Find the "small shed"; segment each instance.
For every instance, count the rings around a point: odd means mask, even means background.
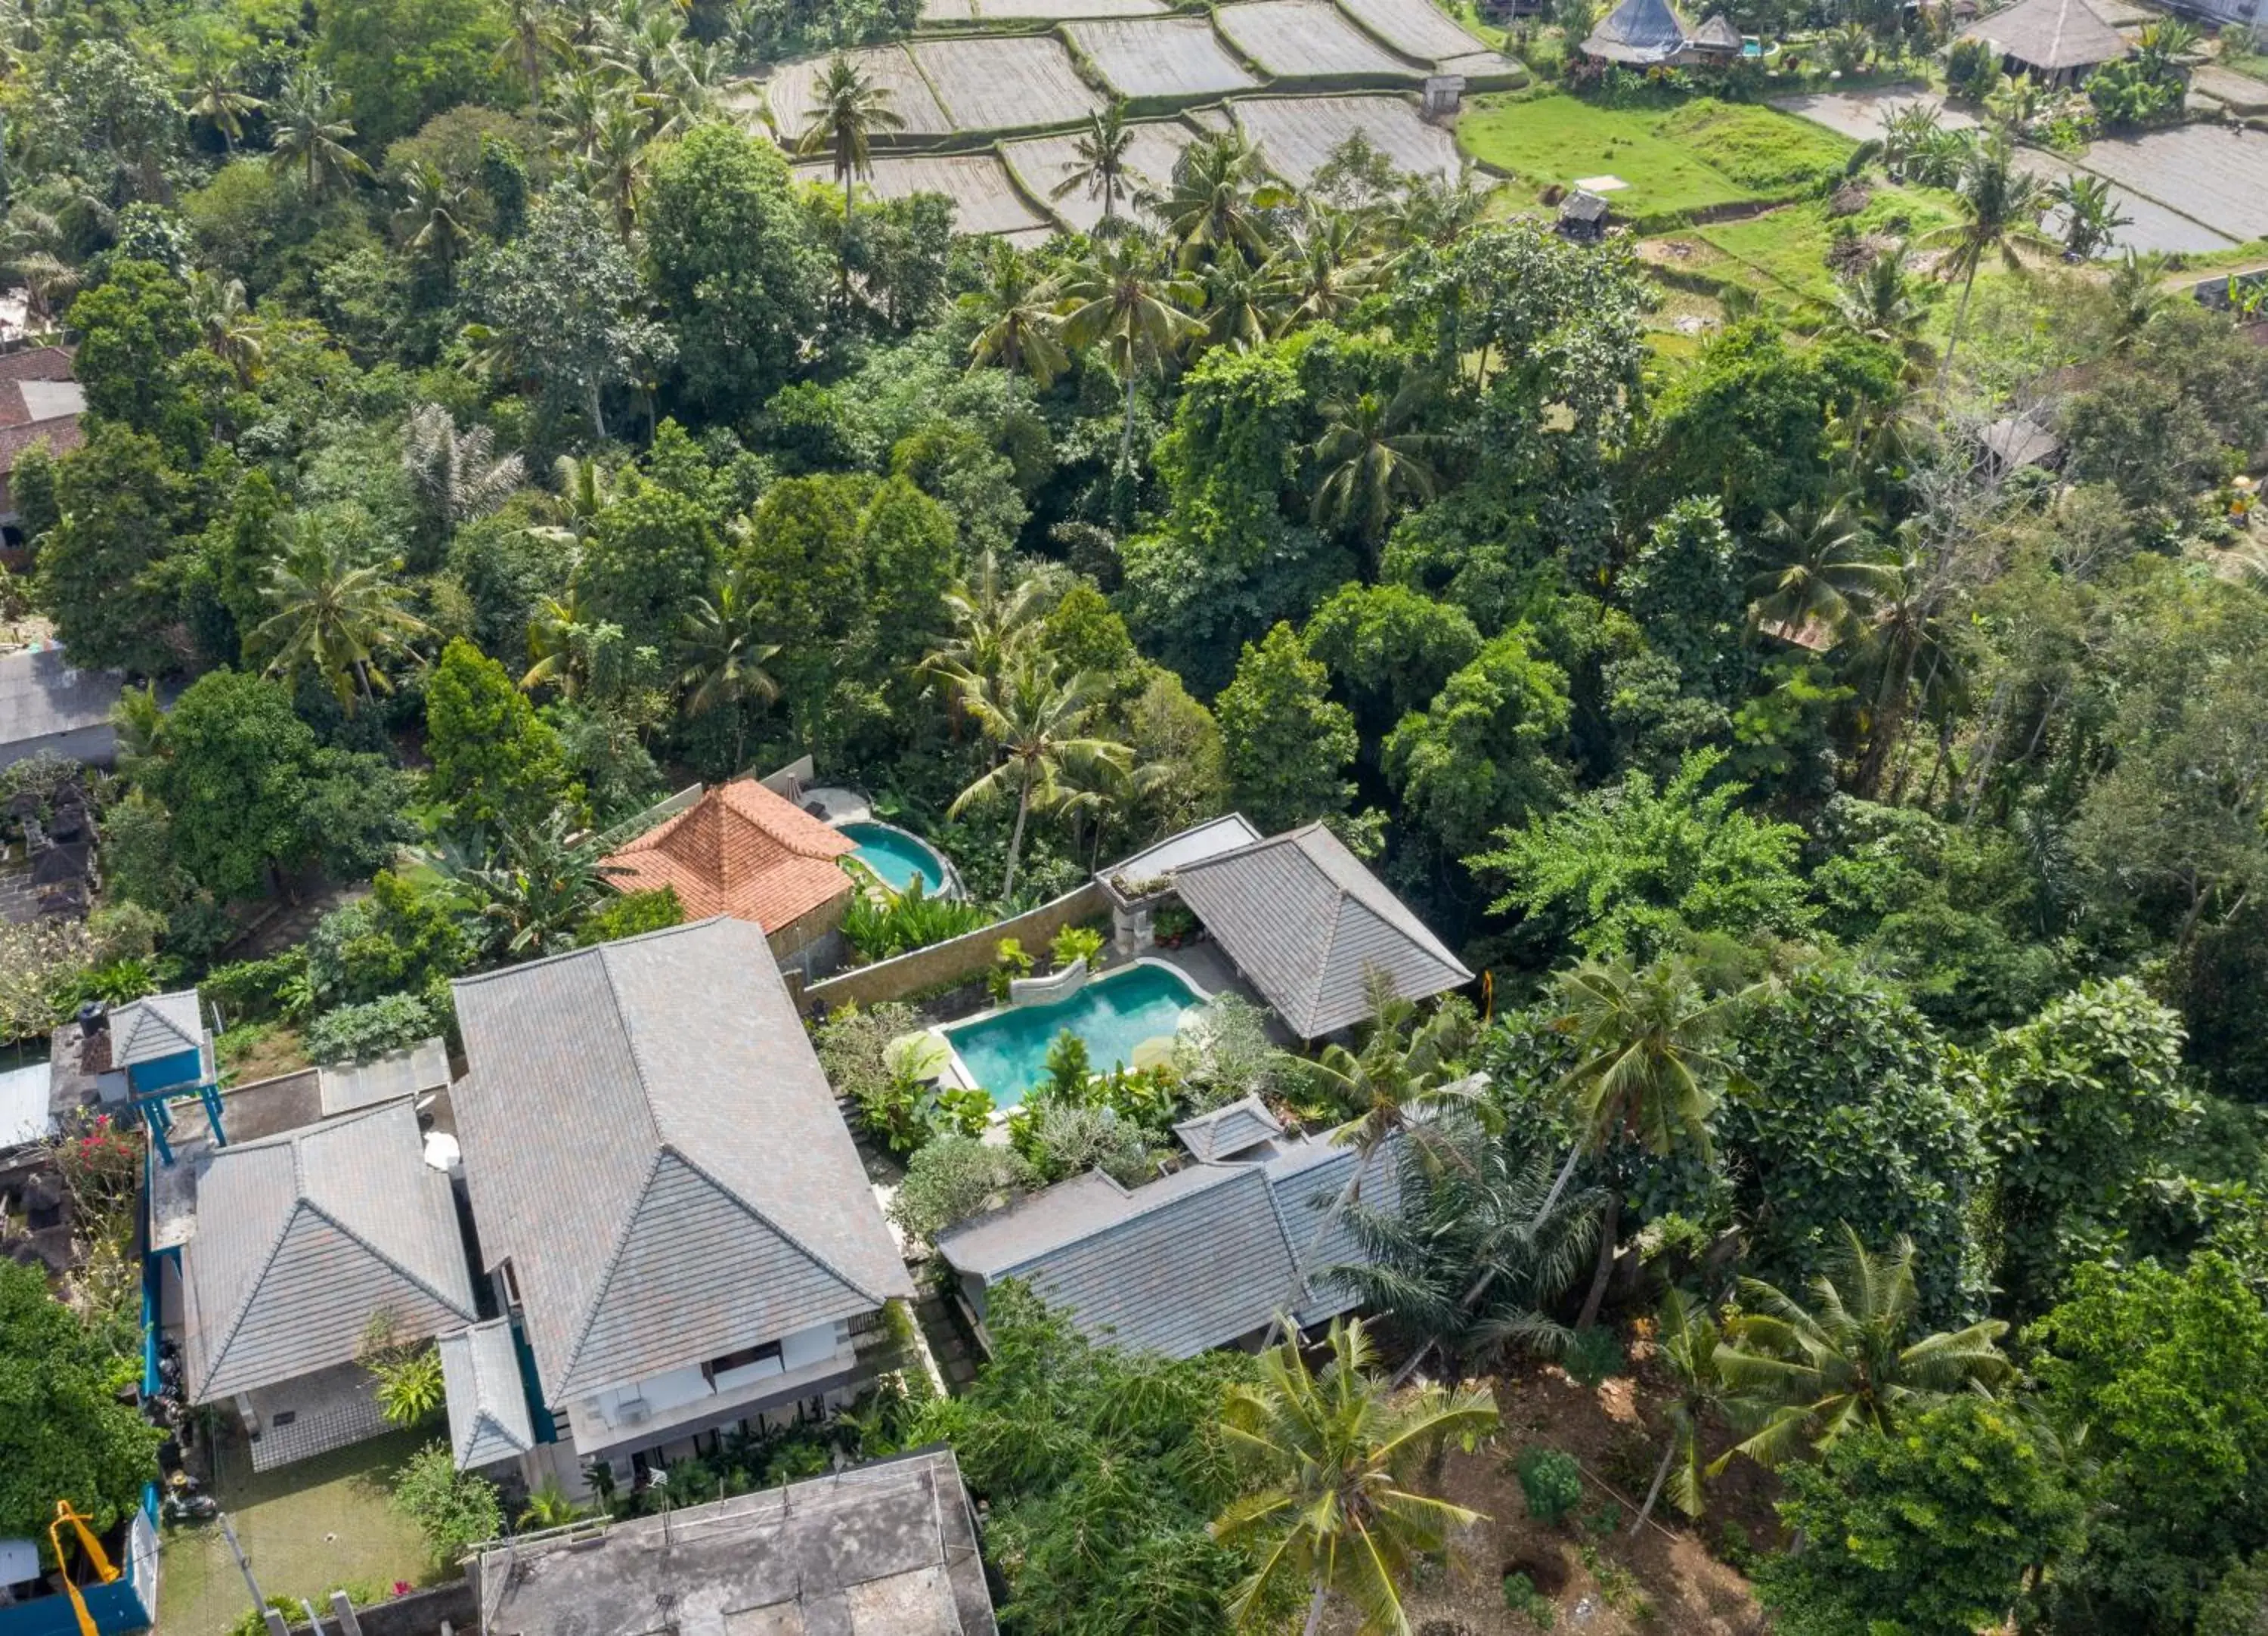
[[[1962,31],[1960,39],[1984,41],[1999,55],[2005,72],[2029,75],[2051,86],[2075,85],[2103,63],[2128,56],[2133,47],[2085,0],[2019,0],[2017,4],[1984,18]]]
[[[1721,63],[1738,60],[1742,54],[1743,43],[1740,33],[1721,12],[1712,12],[1687,39],[1680,56],[1682,61],[1696,63]]]
[[[2061,439],[2031,414],[2021,414],[1998,420],[1983,428],[1977,435],[1980,446],[1992,466],[2003,475],[2025,468],[2051,468],[2059,463],[2064,451]]]
[[[1564,237],[1584,242],[1596,241],[1602,237],[1609,219],[1609,207],[1605,198],[1587,189],[1579,188],[1564,199],[1558,212],[1557,229]]]

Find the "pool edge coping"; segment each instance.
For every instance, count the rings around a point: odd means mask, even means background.
[[[948,1023],[931,1023],[928,1029],[947,1047],[949,1072],[958,1089],[981,1089],[951,1038],[949,1030],[972,1026],[1012,1012],[1041,1009],[1042,1006],[998,1005]],[[1091,973],[1088,981],[1071,995],[1044,1004],[1063,1004],[1116,976],[1145,965],[1170,972],[1196,997],[1197,1005],[1208,1004],[1218,996],[1174,963],[1144,954],[1101,972]],[[1017,1104],[993,1107],[987,1122],[998,1125],[1024,1102],[1020,1097]]]

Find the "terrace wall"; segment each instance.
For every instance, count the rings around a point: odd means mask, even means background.
[[[905,999],[979,976],[991,969],[999,940],[1013,937],[1027,950],[1043,950],[1058,930],[1108,913],[1110,904],[1102,887],[1091,880],[1067,894],[1020,915],[921,949],[799,988],[792,973],[788,975],[800,1010],[807,1013],[821,1003],[831,1008],[853,1003],[863,1006]]]

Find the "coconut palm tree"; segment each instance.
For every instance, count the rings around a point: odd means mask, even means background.
[[[1336,322],[1374,287],[1374,266],[1367,252],[1366,229],[1362,220],[1351,212],[1315,209],[1311,204],[1293,228],[1285,251],[1276,258],[1275,332],[1279,337],[1314,323]]]
[[[1874,800],[1885,772],[1915,712],[1943,719],[1964,701],[1966,675],[1957,640],[1960,622],[1949,615],[1943,577],[1931,572],[1921,551],[1916,549],[1891,566],[1892,583],[1875,601],[1873,615],[1862,630],[1848,676],[1867,704],[1864,722],[1866,744],[1852,778],[1854,792],[1863,799]]]
[[[1067,767],[1094,761],[1129,765],[1133,753],[1126,745],[1087,732],[1108,680],[1091,672],[1063,679],[1049,658],[1027,646],[1013,655],[1003,672],[960,690],[960,702],[999,753],[999,762],[958,793],[947,812],[955,818],[969,809],[1012,795],[1017,809],[1005,863],[1001,898],[1012,895],[1015,871],[1031,811],[1053,801],[1058,775]]]
[[[554,146],[568,158],[586,158],[595,152],[600,131],[609,110],[621,99],[614,86],[601,75],[585,67],[571,70],[554,84],[547,113],[552,128]]]
[[[1127,105],[1123,98],[1114,98],[1107,107],[1091,112],[1088,124],[1074,139],[1074,158],[1063,163],[1063,177],[1050,191],[1050,198],[1059,201],[1077,190],[1101,199],[1103,215],[1094,232],[1108,236],[1121,225],[1117,207],[1128,190],[1126,164],[1135,135],[1126,117]]]
[[[1131,471],[1135,389],[1143,370],[1159,368],[1204,328],[1189,312],[1203,298],[1199,285],[1174,269],[1155,240],[1130,231],[1092,244],[1088,258],[1067,272],[1062,284],[1063,340],[1072,351],[1100,346],[1123,384],[1124,401],[1119,470]]]
[[[484,425],[460,431],[446,407],[431,402],[415,406],[405,424],[401,462],[422,507],[438,532],[444,534],[463,524],[493,514],[525,481],[525,466],[519,454],[495,454],[493,432]]]
[[[2013,270],[2021,265],[2017,254],[2019,247],[2045,247],[2049,243],[2036,225],[2048,199],[2045,186],[2039,179],[2015,167],[2011,144],[2004,134],[1997,133],[1970,144],[1956,186],[1959,220],[1929,236],[1930,240],[1947,244],[1950,250],[1940,267],[1945,276],[1962,279],[1962,289],[1940,364],[1939,392],[1940,402],[1948,382],[1953,358],[1965,330],[1966,316],[1978,271],[1986,257],[1996,254]]]
[[[1223,1542],[1249,1544],[1259,1565],[1236,1592],[1228,1613],[1240,1627],[1256,1628],[1278,1600],[1294,1587],[1307,1597],[1304,1636],[1314,1636],[1334,1597],[1353,1604],[1365,1633],[1406,1632],[1402,1588],[1419,1559],[1441,1551],[1452,1536],[1482,1519],[1477,1513],[1418,1491],[1415,1482],[1451,1442],[1470,1447],[1496,1429],[1498,1413],[1487,1389],[1428,1389],[1396,1401],[1373,1367],[1374,1352],[1361,1321],[1334,1322],[1326,1345],[1329,1361],[1313,1371],[1296,1338],[1263,1354],[1256,1382],[1231,1386],[1223,1411],[1223,1433],[1244,1463],[1254,1486],[1215,1519],[1211,1532]]]
[[[609,103],[602,115],[583,167],[587,186],[611,206],[618,235],[627,243],[636,225],[636,210],[645,173],[649,134],[647,122],[628,99],[617,97]]]
[[[401,588],[393,577],[399,562],[364,559],[341,532],[326,527],[321,519],[302,514],[287,523],[284,554],[270,570],[265,595],[274,613],[251,633],[247,647],[272,654],[266,674],[284,678],[311,670],[331,689],[349,712],[379,691],[392,691],[381,662],[428,629],[403,607]]]
[[[1723,1409],[1728,1392],[1718,1361],[1724,1345],[1723,1330],[1712,1308],[1682,1288],[1671,1288],[1659,1312],[1655,1358],[1674,1388],[1664,1406],[1669,1439],[1631,1530],[1633,1537],[1641,1533],[1667,1485],[1673,1502],[1689,1517],[1698,1517],[1705,1508],[1704,1434],[1708,1419]]]
[[[1711,1466],[1712,1475],[1740,1453],[1771,1466],[1809,1447],[1824,1448],[1852,1429],[1888,1431],[1901,1413],[1963,1389],[1985,1390],[2012,1379],[2014,1368],[1996,1344],[2009,1326],[1995,1319],[1913,1339],[1918,1302],[1911,1240],[1901,1237],[1886,1256],[1871,1252],[1846,1223],[1834,1263],[1812,1282],[1809,1307],[1766,1282],[1741,1279],[1742,1311],[1729,1319],[1715,1360],[1736,1409],[1758,1428]]]
[[[191,271],[188,305],[206,349],[232,367],[240,385],[249,387],[265,355],[261,327],[252,313],[240,280],[225,279],[198,269]]]
[[[551,0],[505,0],[506,33],[495,51],[491,65],[502,71],[516,72],[525,82],[528,107],[531,111],[542,107],[544,66],[556,39]]]
[[[212,41],[200,42],[190,65],[188,112],[192,118],[203,119],[223,138],[225,151],[232,151],[235,144],[243,138],[245,117],[267,107],[265,101],[240,89],[238,65]]]
[[[1454,179],[1423,175],[1410,180],[1395,200],[1383,208],[1379,217],[1384,240],[1401,260],[1421,247],[1446,247],[1481,218],[1492,187],[1467,159]]]
[[[1326,430],[1311,448],[1319,479],[1310,511],[1318,526],[1351,529],[1374,552],[1399,506],[1430,500],[1439,486],[1439,476],[1426,457],[1444,444],[1440,437],[1413,428],[1426,395],[1424,383],[1413,378],[1388,401],[1373,393],[1362,393],[1352,402],[1325,404]]]
[[[894,97],[887,88],[876,85],[847,56],[837,51],[813,91],[814,101],[797,142],[797,151],[806,158],[825,151],[830,154],[834,175],[843,190],[843,210],[840,298],[847,306],[849,296],[849,254],[854,181],[872,174],[870,144],[875,134],[903,129],[905,120],[890,107]]]
[[[269,164],[280,173],[298,173],[311,195],[319,195],[348,180],[372,176],[371,166],[347,145],[356,134],[342,99],[327,79],[311,66],[302,64],[286,82],[273,104],[269,123],[273,138]]]
[[[2139,253],[2130,247],[2112,267],[2105,286],[2114,307],[2113,335],[2115,347],[2124,350],[2154,320],[2175,305],[2177,297],[2168,288],[2169,258],[2161,252]]]
[[[1820,506],[1769,512],[1755,543],[1766,565],[1749,580],[1751,623],[1802,643],[1832,648],[1858,630],[1875,601],[1896,587],[1895,570],[1881,560],[1851,495],[1845,493]]]
[[[1543,1212],[1554,1175],[1551,1154],[1452,1105],[1428,1120],[1425,1148],[1403,1153],[1390,1198],[1350,1203],[1344,1220],[1361,1254],[1356,1262],[1316,1269],[1314,1276],[1344,1285],[1359,1294],[1364,1304],[1418,1343],[1396,1384],[1438,1351],[1456,1379],[1485,1371],[1491,1360],[1510,1345],[1551,1356],[1564,1348],[1571,1332],[1550,1315],[1593,1259],[1603,1193],[1597,1189],[1568,1189]]]
[[[1221,255],[1204,274],[1204,347],[1224,346],[1239,352],[1256,350],[1268,342],[1272,324],[1271,307],[1278,298],[1274,261],[1256,268],[1241,251],[1233,248]]]
[[[2052,187],[2050,196],[2055,208],[2062,213],[2063,253],[2067,262],[2085,262],[2110,247],[2117,230],[2132,225],[2132,219],[2119,208],[2107,180],[2083,173],[2074,173]]]
[[[1181,155],[1166,191],[1146,196],[1145,202],[1160,221],[1182,269],[1193,269],[1211,260],[1233,245],[1256,262],[1265,260],[1269,248],[1263,212],[1289,203],[1292,195],[1270,180],[1259,151],[1238,127],[1192,143]]]
[[[948,589],[942,598],[952,629],[924,658],[921,668],[939,681],[954,697],[991,684],[1037,634],[1049,607],[1045,581],[1037,573],[1014,578],[1005,573],[998,556],[989,549],[979,556],[974,573]]]
[[[721,706],[734,709],[734,769],[740,767],[746,723],[738,707],[750,699],[770,702],[779,696],[777,682],[763,667],[779,652],[779,645],[762,641],[758,600],[747,577],[736,568],[719,578],[707,596],[696,599],[685,622],[687,662],[679,683],[685,689],[681,712],[690,719]]]
[[[472,242],[472,232],[460,217],[467,203],[467,189],[453,183],[434,161],[426,158],[405,168],[398,180],[403,202],[394,218],[400,230],[408,235],[408,247],[414,254],[433,265],[445,284],[451,279],[456,263]]]
[[[1689,1144],[1705,1159],[1712,1148],[1707,1119],[1722,1089],[1742,1082],[1736,1069],[1716,1050],[1726,1026],[1751,996],[1748,991],[1712,999],[1703,993],[1682,960],[1665,958],[1638,969],[1622,961],[1583,962],[1559,975],[1556,987],[1562,1011],[1550,1026],[1572,1040],[1577,1058],[1555,1087],[1568,1102],[1578,1134],[1555,1186],[1554,1195],[1567,1183],[1580,1155],[1602,1153],[1618,1139],[1634,1139],[1653,1154],[1666,1155]],[[1578,1327],[1589,1328],[1604,1297],[1616,1252],[1622,1196],[1619,1187],[1609,1187],[1592,1285]]]
[[[1906,269],[1903,245],[1877,254],[1855,274],[1838,280],[1834,300],[1836,322],[1850,335],[1896,350],[1905,360],[1908,380],[1915,380],[1934,358],[1934,350],[1922,335],[1926,310],[1915,296]]]
[[[20,200],[11,205],[0,226],[0,269],[24,284],[31,315],[42,321],[51,320],[78,291],[84,282],[84,269],[62,254],[65,236],[63,222],[55,215]]]
[[[1371,1017],[1360,1052],[1333,1043],[1313,1059],[1292,1058],[1286,1065],[1354,1116],[1331,1133],[1332,1143],[1354,1149],[1359,1159],[1330,1216],[1359,1198],[1360,1187],[1375,1158],[1399,1135],[1421,1130],[1425,1120],[1445,1109],[1457,1107],[1490,1129],[1501,1125],[1500,1116],[1485,1094],[1485,1080],[1465,1072],[1465,1059],[1478,1034],[1471,1007],[1453,999],[1422,1016],[1417,1004],[1398,995],[1389,974],[1376,969],[1366,974]]]
[[[1053,309],[1057,293],[1052,283],[1039,276],[1029,258],[1004,239],[990,240],[981,287],[961,298],[961,308],[982,324],[970,347],[970,370],[995,366],[1028,376],[1043,392],[1069,365],[1070,357],[1061,341],[1059,318]]]

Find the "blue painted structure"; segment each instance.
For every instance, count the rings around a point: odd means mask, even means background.
[[[82,1582],[78,1588],[101,1636],[123,1636],[147,1629],[156,1622],[158,1572],[156,1529],[147,1511],[135,1513],[119,1563],[120,1578],[105,1586]],[[68,1595],[59,1594],[0,1607],[0,1636],[79,1636],[78,1625]],[[88,1571],[75,1554],[73,1567],[82,1573]]]

